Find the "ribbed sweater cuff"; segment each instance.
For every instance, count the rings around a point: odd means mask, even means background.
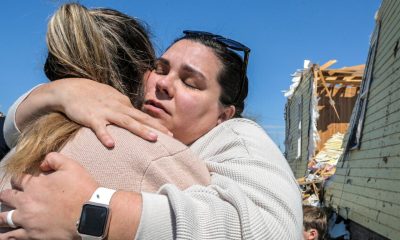
[[[173,239],[173,233],[172,214],[167,196],[158,194],[148,193],[142,193],[142,211],[140,223],[137,231],[135,239]]]

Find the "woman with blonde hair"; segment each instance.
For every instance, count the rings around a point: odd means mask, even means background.
[[[36,174],[40,172],[40,165],[47,153],[54,151],[60,152],[78,161],[105,187],[125,190],[154,192],[165,183],[173,183],[182,189],[195,184],[207,184],[209,180],[209,174],[204,164],[184,145],[160,132],[158,141],[153,143],[147,141],[127,131],[115,126],[109,126],[108,129],[118,143],[112,150],[103,146],[97,141],[93,141],[96,137],[92,131],[70,120],[63,113],[50,113],[32,121],[24,130],[13,153],[6,157],[3,163],[3,169],[6,176],[15,175],[20,176],[24,173]],[[60,7],[50,19],[46,36],[48,52],[44,70],[50,81],[66,78],[88,78],[109,85],[126,96],[126,100],[131,102],[135,106],[141,106],[142,94],[142,78],[153,68],[155,57],[154,52],[146,30],[139,21],[112,9],[87,9],[83,6],[78,4],[67,4]],[[63,81],[74,81],[67,79]]]

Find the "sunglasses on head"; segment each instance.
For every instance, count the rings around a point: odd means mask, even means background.
[[[248,61],[250,50],[251,49],[241,43],[231,39],[223,37],[224,36],[214,34],[209,32],[199,31],[185,30],[182,32],[186,35],[199,36],[203,36],[208,37],[216,41],[226,47],[233,50],[238,51],[242,51],[244,52],[244,56],[243,60],[241,82],[239,91],[237,96],[233,102],[233,103],[237,103],[241,99],[242,93],[244,87],[247,70]]]

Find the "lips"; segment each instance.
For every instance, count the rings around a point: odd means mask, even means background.
[[[150,110],[150,111],[152,110],[156,110],[157,112],[157,109],[160,110],[164,111],[165,113],[170,114],[168,110],[159,102],[152,100],[146,100],[144,104],[144,107]]]

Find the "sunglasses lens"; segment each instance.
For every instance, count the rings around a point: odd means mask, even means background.
[[[209,32],[201,31],[184,30],[183,33],[187,35],[197,35],[202,36],[211,37],[227,46],[227,47],[231,48],[235,50],[244,51],[250,51],[250,49],[244,45],[234,40],[223,37],[219,35],[214,34]]]
[[[236,41],[230,39],[224,38],[218,38],[218,42],[219,41],[221,42],[230,48],[235,49],[233,50],[248,51],[249,49],[247,47],[240,43]]]
[[[184,30],[183,33],[187,35],[197,35],[209,36],[211,37],[216,35],[213,34],[208,32],[202,31],[196,31],[188,30]]]

